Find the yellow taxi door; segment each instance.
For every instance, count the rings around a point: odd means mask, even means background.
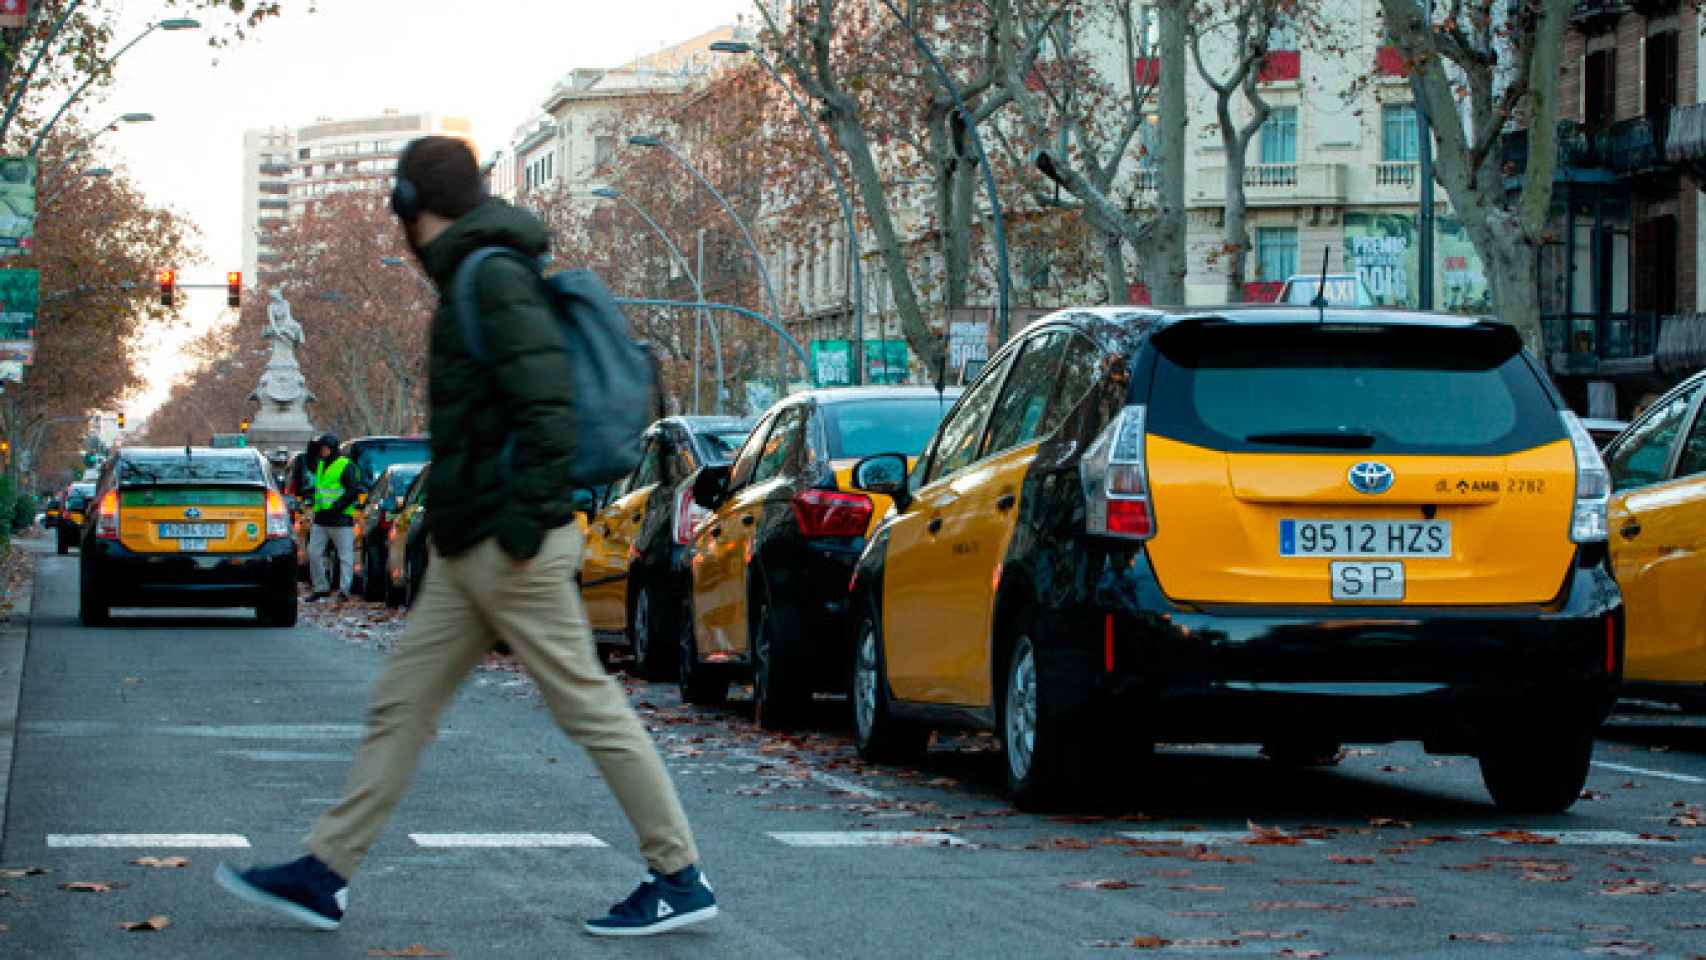
[[[1645,417],[1609,455],[1614,487],[1609,516],[1614,569],[1625,598],[1627,623],[1625,676],[1626,680],[1706,684],[1706,556],[1706,416],[1699,411],[1702,389],[1698,387],[1669,397]]]
[[[765,417],[749,436],[737,454],[730,472],[728,496],[699,527],[692,564],[692,582],[695,640],[701,658],[719,654],[733,654],[745,651],[747,638],[744,627],[746,545],[761,502],[755,495],[753,478],[770,437],[776,414]]]
[[[625,629],[629,551],[648,497],[656,486],[659,461],[658,446],[655,437],[647,440],[640,462],[630,476],[613,492],[610,500],[589,525],[581,573],[582,595],[590,626],[598,632],[619,632]]]

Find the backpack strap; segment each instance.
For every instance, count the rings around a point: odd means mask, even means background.
[[[477,363],[488,366],[490,359],[480,321],[478,297],[478,276],[480,267],[492,257],[501,256],[523,262],[537,277],[540,265],[533,259],[510,247],[493,245],[477,249],[466,256],[455,272],[451,286],[451,304],[468,350]]]

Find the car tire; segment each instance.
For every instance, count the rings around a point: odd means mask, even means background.
[[[678,660],[669,644],[657,642],[657,638],[674,636],[653,597],[653,591],[649,584],[641,583],[630,605],[627,627],[628,636],[636,673],[641,678],[652,683],[674,679],[671,674]]]
[[[801,679],[798,661],[799,618],[790,605],[761,602],[756,612],[756,627],[752,632],[754,722],[762,729],[777,731],[790,729],[800,721],[811,699],[811,690]]]
[[[727,675],[719,668],[702,663],[698,657],[695,633],[695,620],[690,606],[681,617],[677,633],[678,667],[677,680],[682,701],[688,704],[703,706],[719,706],[726,703],[729,684]]]
[[[276,591],[261,604],[257,611],[259,622],[267,627],[278,628],[291,628],[296,626],[298,621],[298,593],[293,583],[289,589]]]
[[[1593,730],[1577,730],[1571,734],[1537,730],[1532,735],[1506,737],[1482,750],[1479,759],[1483,782],[1501,812],[1529,814],[1554,814],[1564,812],[1578,800],[1588,775],[1593,750]]]
[[[1033,613],[1022,613],[1012,627],[1012,640],[1003,675],[1005,682],[1000,703],[998,732],[1004,747],[1007,790],[1014,805],[1026,811],[1052,810],[1069,798],[1084,798],[1079,788],[1085,771],[1083,751],[1087,734],[1073,698],[1063,685],[1058,671],[1045,670],[1035,641],[1038,625]]]
[[[87,573],[80,571],[79,596],[79,621],[85,627],[103,627],[111,624],[111,606]]]
[[[927,727],[897,718],[891,708],[881,634],[874,613],[868,613],[860,622],[854,641],[849,693],[856,748],[861,759],[878,762],[903,762],[915,759],[925,753],[931,733]]]
[[[383,562],[377,560],[377,555],[372,549],[365,549],[362,580],[362,598],[369,602],[380,602],[386,599],[388,580]]]

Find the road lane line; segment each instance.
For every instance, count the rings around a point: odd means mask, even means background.
[[[594,835],[586,833],[412,833],[408,836],[417,846],[432,848],[604,848],[609,846]]]
[[[248,848],[250,844],[244,836],[233,834],[133,834],[102,833],[98,834],[47,834],[46,845],[52,848]]]
[[[841,831],[837,832],[789,831],[769,832],[771,838],[791,847],[822,848],[827,847],[917,846],[934,847],[957,847],[976,848],[972,844],[950,833],[923,831]]]
[[[890,799],[884,792],[857,783],[845,778],[813,769],[803,762],[789,761],[775,757],[747,751],[734,751],[727,755],[735,760],[766,767],[777,767],[791,763],[803,769],[811,780],[832,789],[870,800],[885,800]]]
[[[1627,831],[1611,830],[1524,830],[1518,831],[1523,834],[1549,838],[1559,845],[1608,846],[1643,845],[1663,845],[1676,846],[1678,842],[1673,839],[1665,839],[1655,834],[1645,836]],[[1503,844],[1521,844],[1531,842],[1523,838],[1511,838],[1496,836],[1497,831],[1492,829],[1458,831],[1467,838],[1484,839]]]
[[[1621,764],[1594,760],[1591,766],[1623,773],[1654,777],[1685,783],[1696,784],[1706,784],[1706,778],[1684,774],[1654,770]]]

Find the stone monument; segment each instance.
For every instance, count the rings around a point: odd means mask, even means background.
[[[263,340],[271,343],[272,351],[257,387],[248,399],[260,403],[260,409],[253,419],[249,432],[249,444],[276,460],[281,449],[287,455],[303,449],[316,432],[307,412],[307,405],[316,398],[308,391],[295,351],[303,342],[303,333],[281,291],[271,289]]]

